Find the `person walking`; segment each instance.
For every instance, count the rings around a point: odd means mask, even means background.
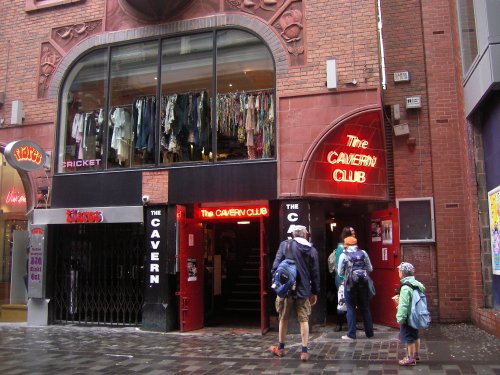
[[[338,272],[338,267],[340,256],[344,250],[344,239],[350,236],[355,237],[355,232],[354,228],[348,226],[343,228],[339,238],[340,240],[336,248],[330,255],[328,259],[329,272],[334,274],[334,281],[336,296],[338,296],[338,290],[344,279],[344,275]],[[335,332],[338,332],[342,330],[342,325],[345,318],[345,313],[341,313],[337,312],[337,322]]]
[[[420,345],[419,330],[412,327],[408,324],[408,318],[411,312],[413,288],[404,284],[410,284],[414,287],[418,288],[422,293],[425,293],[425,286],[414,277],[415,268],[411,263],[403,262],[397,267],[401,285],[399,293],[392,298],[397,305],[396,321],[400,326],[400,342],[407,345],[407,356],[398,362],[400,366],[415,366],[420,359],[419,355]]]
[[[320,277],[318,253],[312,244],[308,240],[309,234],[305,226],[299,225],[295,225],[292,232],[293,238],[290,248],[292,256],[296,263],[297,271],[297,278],[295,290],[291,294],[284,298],[277,296],[275,304],[279,322],[278,345],[273,345],[269,347],[269,351],[275,356],[282,357],[285,355],[285,341],[288,328],[288,322],[293,310],[297,315],[297,319],[300,325],[301,343],[300,361],[307,361],[310,356],[308,352],[309,322],[309,317],[311,313],[311,307],[316,304],[318,295],[320,290]],[[278,266],[285,257],[285,253],[287,249],[288,240],[284,240],[280,245],[275,258],[272,269],[272,274],[276,270]]]
[[[369,307],[369,301],[371,294],[369,283],[369,273],[373,271],[373,267],[366,251],[359,249],[357,245],[357,239],[351,236],[345,238],[344,243],[345,250],[341,255],[339,259],[339,273],[344,275],[344,290],[347,309],[347,318],[348,330],[347,335],[342,336],[342,339],[351,340],[356,339],[356,306],[358,306],[362,313],[365,334],[368,339],[374,336],[372,316]]]

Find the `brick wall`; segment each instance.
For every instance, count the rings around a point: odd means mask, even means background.
[[[147,194],[150,198],[149,204],[163,204],[168,201],[168,172],[163,170],[164,171],[144,171],[142,177],[142,190],[143,196]]]
[[[2,19],[0,26],[0,78],[0,92],[5,92],[5,104],[0,109],[0,117],[4,118],[4,123],[0,129],[0,142],[4,143],[17,138],[29,138],[38,142],[46,149],[51,148],[54,140],[54,125],[57,113],[57,104],[55,100],[38,99],[38,75],[40,64],[41,45],[48,40],[52,28],[103,18],[105,1],[97,0],[90,0],[72,5],[65,5],[27,13],[25,9],[26,0],[14,0],[0,2],[0,12]],[[24,104],[25,119],[22,126],[15,129],[4,129],[10,126],[11,118],[11,104],[13,100],[22,100]]]

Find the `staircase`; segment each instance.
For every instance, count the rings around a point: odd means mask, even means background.
[[[255,248],[250,250],[241,264],[241,268],[238,273],[238,277],[235,279],[234,284],[230,287],[230,291],[224,305],[224,311],[231,312],[249,312],[256,313],[260,312],[260,280],[259,276],[260,256],[260,248]]]

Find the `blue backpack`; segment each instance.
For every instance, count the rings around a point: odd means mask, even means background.
[[[272,282],[272,289],[274,289],[276,293],[279,297],[284,298],[288,296],[290,292],[295,291],[297,273],[296,264],[292,257],[290,253],[290,249],[292,240],[289,240],[287,246],[285,254],[285,259],[281,261],[273,275]]]
[[[408,317],[408,324],[412,327],[416,329],[426,329],[430,326],[431,320],[430,314],[428,310],[427,302],[425,294],[421,292],[419,288],[409,283],[405,283],[402,285],[406,285],[412,288],[412,302],[411,311]]]

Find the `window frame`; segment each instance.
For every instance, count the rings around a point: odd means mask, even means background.
[[[180,34],[165,35],[148,38],[140,38],[114,43],[108,43],[93,47],[85,51],[65,71],[63,80],[59,90],[56,129],[56,145],[57,149],[54,175],[80,174],[97,173],[131,170],[166,169],[197,165],[205,165],[262,162],[277,160],[277,133],[276,62],[271,49],[263,38],[251,30],[233,26],[228,28],[215,28]],[[70,171],[64,171],[60,160],[61,120],[68,114],[63,115],[64,108],[62,98],[63,90],[72,71],[79,62],[87,55],[98,50],[105,51],[107,58],[107,75],[104,84],[105,90],[104,121],[106,128],[102,131],[108,132],[110,101],[111,52],[114,47],[130,45],[154,41],[158,41],[159,45],[158,60],[158,78],[156,94],[158,100],[161,95],[162,46],[164,40],[181,36],[186,36],[204,33],[211,33],[215,44],[218,31],[229,31],[227,30],[243,31],[257,38],[268,51],[273,67],[273,89],[269,90],[272,94],[274,116],[273,123],[274,152],[271,157],[259,159],[246,159],[216,160],[214,154],[214,159],[207,163],[198,161],[164,164],[160,163],[160,147],[159,143],[155,145],[155,160],[153,164],[119,168],[108,168],[107,164],[108,140],[103,145],[105,153],[102,161],[103,168],[94,170]],[[217,133],[216,128],[217,124],[216,101],[213,100],[211,106],[212,145],[216,147],[217,143]],[[213,48],[213,84],[214,99],[217,94],[217,67],[216,44]],[[160,125],[158,121],[155,125],[155,132],[160,134]],[[158,114],[161,109],[157,108]]]
[[[433,197],[422,197],[420,198],[404,198],[396,199],[396,204],[398,209],[399,215],[399,232],[400,243],[433,243],[436,241],[435,236],[435,223],[434,206],[434,202]],[[428,206],[429,212],[430,217],[427,217],[425,222],[430,225],[431,231],[431,238],[402,238],[402,229],[404,228],[405,222],[401,215],[401,207],[406,202],[410,203],[415,202],[428,202]]]

